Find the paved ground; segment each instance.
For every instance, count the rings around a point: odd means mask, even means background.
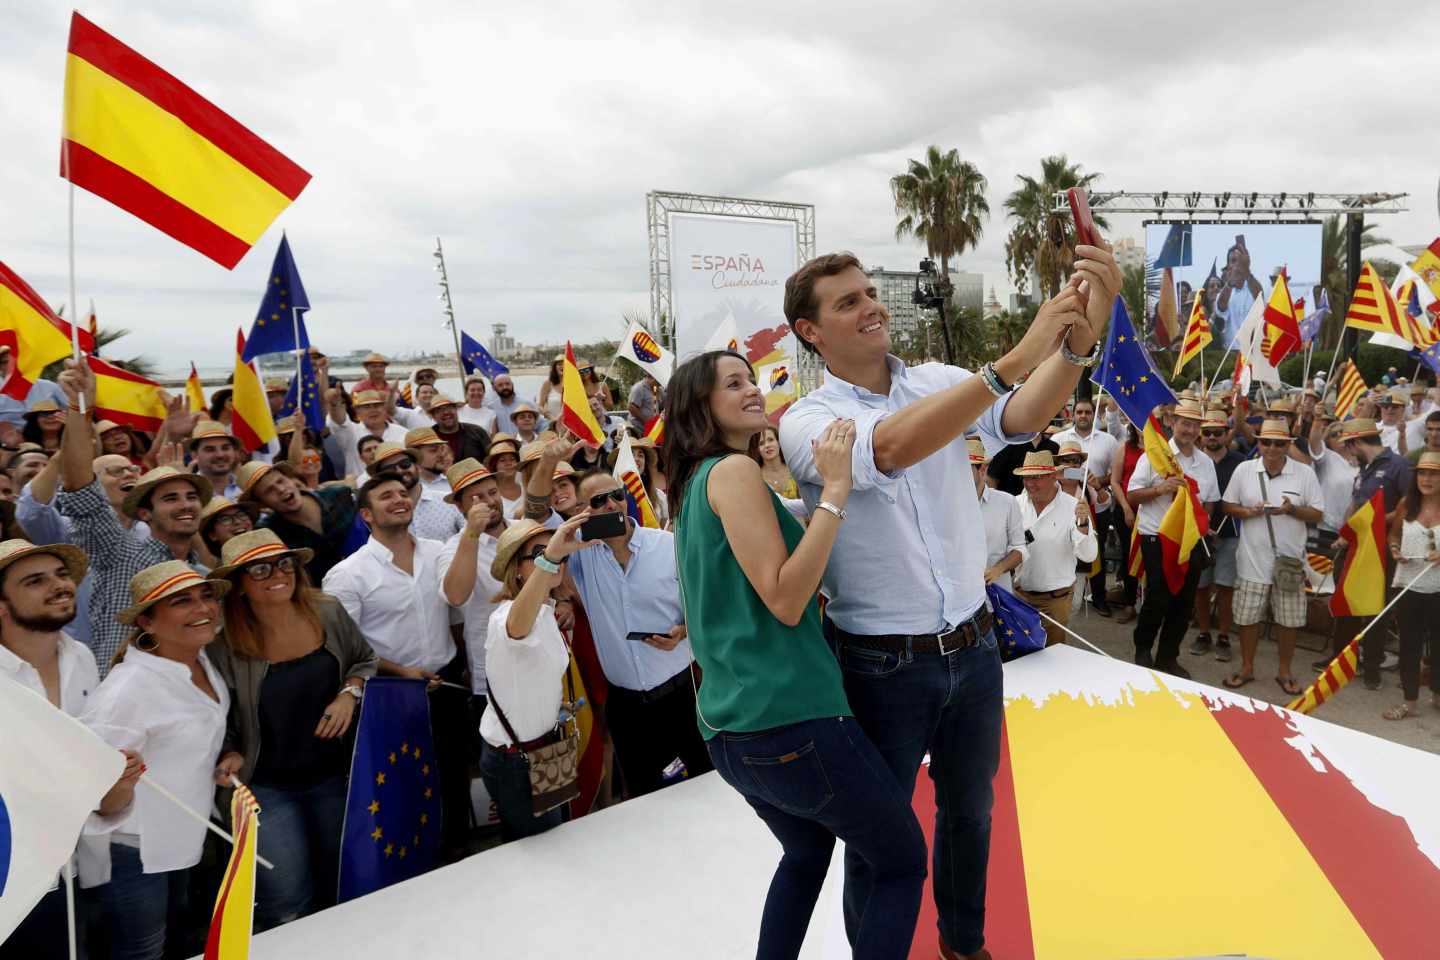
[[[1402,701],[1398,671],[1383,671],[1381,690],[1368,691],[1358,677],[1314,712],[1316,717],[1409,746],[1440,753],[1440,711],[1431,706],[1429,690],[1421,686],[1419,717],[1390,722],[1381,716],[1382,711]],[[1133,661],[1133,622],[1121,626],[1088,610],[1077,613],[1068,626],[1111,655]],[[1242,689],[1248,696],[1284,705],[1292,699],[1275,682],[1278,664],[1276,645],[1262,638],[1256,659],[1256,680]],[[1239,668],[1238,638],[1231,637],[1235,655],[1228,664],[1215,661],[1213,654],[1203,657],[1190,656],[1187,649],[1198,632],[1192,626],[1182,645],[1180,661],[1197,682],[1220,686],[1224,678]],[[1324,654],[1318,649],[1325,639],[1302,631],[1294,660],[1295,676],[1303,688],[1314,679],[1310,664]]]

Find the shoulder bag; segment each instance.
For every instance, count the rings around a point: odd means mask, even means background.
[[[1275,555],[1272,580],[1275,590],[1286,593],[1303,593],[1305,581],[1304,564],[1300,558],[1279,555],[1273,528],[1273,521],[1267,509],[1265,516],[1270,543]],[[1268,491],[1263,464],[1259,476],[1263,499],[1268,505]]]
[[[525,757],[529,768],[533,813],[538,816],[579,797],[578,768],[580,753],[580,739],[578,723],[574,716],[576,708],[572,674],[567,660],[565,680],[570,716],[557,722],[552,730],[532,741],[520,741],[491,689],[489,700],[512,743]]]

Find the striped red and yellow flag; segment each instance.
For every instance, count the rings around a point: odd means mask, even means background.
[[[1178,376],[1184,366],[1212,342],[1213,338],[1210,326],[1205,311],[1202,297],[1197,295],[1193,299],[1193,304],[1182,341],[1182,345],[1174,371],[1174,376]]]
[[[47,365],[72,354],[71,329],[27,283],[0,261],[0,345],[10,348],[13,373],[0,389],[0,393],[23,402],[33,384]],[[80,334],[81,350],[93,351],[93,338],[83,329]]]
[[[237,330],[236,363],[232,386],[232,432],[246,451],[253,451],[267,444],[277,436],[275,425],[264,388],[254,367],[243,360],[245,341],[243,331]]]
[[[167,415],[162,389],[158,383],[95,356],[89,356],[88,362],[96,381],[96,413],[98,417],[148,432],[158,432]]]
[[[73,14],[67,53],[61,169],[61,176],[109,201],[228,268],[233,268],[276,218],[303,191],[311,176],[265,141],[169,73],[78,14]]]
[[[1285,272],[1282,270],[1276,277],[1270,298],[1264,310],[1264,338],[1262,347],[1263,353],[1272,366],[1277,366],[1286,357],[1300,349],[1302,341],[1295,304],[1291,299]]]
[[[1349,416],[1355,404],[1363,395],[1368,387],[1353,361],[1348,359],[1342,369],[1336,403],[1336,416],[1342,420]]]
[[[1406,340],[1421,350],[1436,343],[1434,332],[1428,328],[1428,324],[1412,316],[1402,307],[1373,266],[1367,261],[1363,265],[1345,320],[1345,327],[1388,333]]]
[[[233,845],[223,881],[218,891],[203,955],[204,960],[248,960],[251,944],[255,898],[255,870],[258,841],[260,806],[248,788],[239,787],[232,793],[231,804]]]
[[[188,411],[194,413],[205,412],[207,408],[203,391],[203,386],[194,362],[186,382],[186,392]]]
[[[657,448],[662,447],[665,433],[665,423],[663,414],[658,414],[645,425],[644,433],[644,437],[652,441]]]
[[[1184,481],[1162,519],[1157,533],[1162,550],[1163,564],[1167,584],[1172,591],[1177,593],[1183,588],[1192,552],[1208,531],[1208,518],[1199,500],[1195,481],[1185,476],[1166,439],[1157,418],[1152,414],[1147,420],[1144,430],[1143,443],[1147,458],[1158,476],[1180,478]]]
[[[1344,566],[1336,581],[1336,589],[1330,600],[1330,611],[1335,616],[1373,616],[1383,609],[1385,600],[1386,542],[1384,490],[1377,490],[1370,500],[1353,514],[1340,531],[1340,535],[1347,545]]]
[[[1345,646],[1341,651],[1326,667],[1312,684],[1298,697],[1287,705],[1287,709],[1309,714],[1355,677],[1359,671],[1359,648],[1360,638],[1358,637]]]
[[[571,344],[567,341],[562,370],[562,405],[561,422],[577,439],[597,447],[604,444],[605,436],[590,406],[588,396],[579,374]]]

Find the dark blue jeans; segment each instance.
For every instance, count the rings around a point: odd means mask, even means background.
[[[854,958],[903,958],[908,955],[923,891],[926,852],[923,834],[911,808],[910,798],[852,717],[813,720],[755,733],[718,733],[707,744],[712,761],[723,779],[743,795],[781,844],[783,852],[767,894],[757,952],[758,960],[798,957],[838,837],[845,842],[847,853],[866,863],[867,899],[858,911],[850,934]]]
[[[506,842],[542,833],[564,822],[564,805],[537,816],[533,812],[532,797],[528,762],[523,754],[501,750],[483,742],[480,763],[480,771],[488,792],[496,805],[501,824],[502,839]]]
[[[111,880],[104,888],[104,898],[112,939],[112,960],[162,960],[166,957],[185,955],[183,921],[187,899],[188,870],[144,874],[139,849],[118,844],[111,844]]]
[[[908,802],[924,755],[928,752],[937,805],[932,873],[940,936],[951,949],[963,955],[977,951],[984,945],[984,916],[994,777],[998,769],[1003,711],[1001,663],[992,630],[977,645],[945,655],[934,653],[885,653],[844,644],[838,649],[848,699],[857,719],[901,785]],[[860,852],[846,849],[845,916],[850,941],[855,942],[861,914],[875,884],[870,864]]]
[[[261,808],[258,854],[274,864],[274,870],[256,866],[255,928],[258,933],[335,904],[340,846],[347,796],[345,777],[338,776],[306,790],[289,790],[252,784],[251,788]]]

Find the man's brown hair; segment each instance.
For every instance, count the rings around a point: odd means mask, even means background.
[[[815,321],[819,306],[815,299],[815,284],[821,278],[837,275],[853,267],[864,270],[862,263],[856,256],[848,252],[821,254],[803,265],[786,280],[783,309],[786,318],[801,347],[815,353],[815,347],[798,333],[796,326],[798,319],[807,318]]]

